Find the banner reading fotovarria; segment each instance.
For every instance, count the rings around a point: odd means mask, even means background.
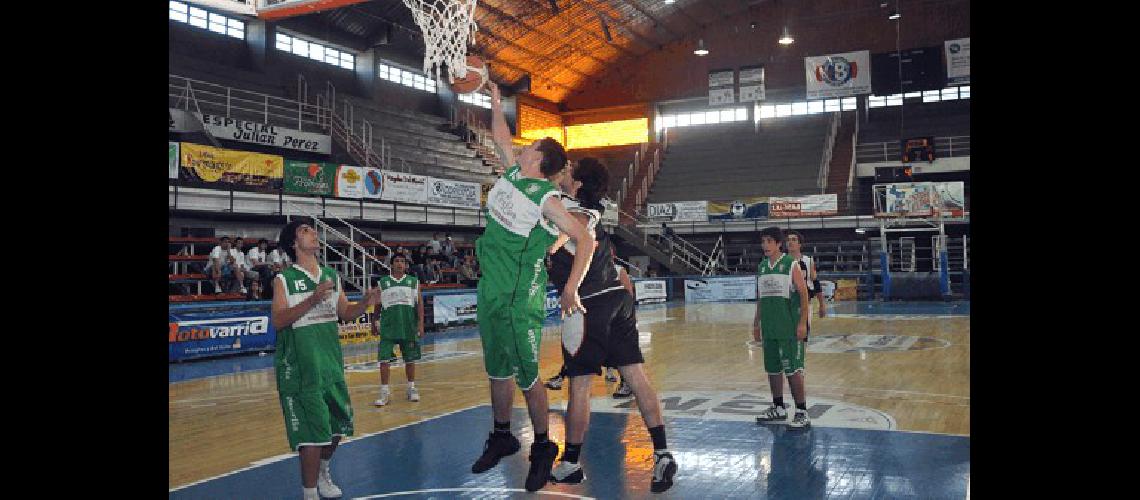
[[[427,192],[427,201],[433,204],[456,207],[478,209],[480,205],[480,185],[476,183],[436,178],[429,178]]]
[[[812,216],[835,215],[837,211],[837,194],[820,194],[795,197],[770,197],[769,202],[769,217],[797,217]]]
[[[381,199],[391,201],[398,201],[423,204],[427,204],[427,184],[430,177],[400,172],[382,171],[382,190]]]
[[[364,186],[364,171],[362,167],[343,165],[338,165],[336,173],[336,182],[334,190],[334,196],[344,198],[353,198],[358,199],[363,197],[365,189]]]
[[[869,51],[862,51],[850,52],[810,57],[805,57],[806,85],[806,98],[810,100],[859,95],[871,93],[871,72]]]
[[[947,81],[947,85],[970,84],[970,37],[945,41],[945,52]]]
[[[180,146],[180,176],[183,180],[207,183],[229,184],[270,189],[280,188],[283,175],[283,158],[279,156],[218,148],[183,142]]]

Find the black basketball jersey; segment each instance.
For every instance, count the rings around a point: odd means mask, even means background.
[[[569,213],[585,213],[590,219],[586,229],[595,237],[596,244],[591,263],[579,288],[579,295],[584,297],[621,284],[619,277],[613,265],[613,258],[609,236],[606,232],[597,226],[604,208],[591,209],[583,207],[577,200],[562,193],[562,201]],[[548,275],[551,282],[560,290],[564,288],[568,280],[573,264],[575,249],[570,241],[550,257],[551,264]]]

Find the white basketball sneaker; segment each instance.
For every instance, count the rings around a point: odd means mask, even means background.
[[[319,473],[317,488],[321,497],[328,498],[338,498],[342,496],[342,491],[332,482],[330,473],[328,467],[321,469]]]
[[[786,421],[788,414],[787,410],[784,407],[773,404],[760,414],[761,415],[755,418],[758,423],[762,423],[780,421]]]
[[[379,399],[375,400],[374,403],[375,406],[384,406],[388,404],[390,394],[390,390],[382,387]]]
[[[811,425],[810,419],[806,412],[807,411],[797,409],[791,422],[787,424],[790,428],[803,428],[810,427]]]
[[[407,397],[409,401],[417,402],[420,401],[420,397],[418,391],[415,387],[409,387],[407,390]]]

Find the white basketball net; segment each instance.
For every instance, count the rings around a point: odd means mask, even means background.
[[[403,0],[404,4],[411,10],[415,21],[422,31],[425,43],[424,73],[433,75],[438,82],[441,63],[446,63],[448,68],[448,82],[453,83],[456,77],[464,77],[467,73],[466,57],[468,44],[474,44],[474,35],[478,28],[473,16],[478,0]]]

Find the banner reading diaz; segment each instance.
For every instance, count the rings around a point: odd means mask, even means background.
[[[333,192],[333,183],[336,176],[336,164],[328,163],[293,161],[285,161],[284,172],[284,189],[286,193],[302,194],[324,196],[331,196]]]
[[[279,156],[243,151],[230,150],[190,143],[181,143],[180,151],[181,161],[180,177],[187,181],[271,189],[280,189],[283,176],[283,158]]]

